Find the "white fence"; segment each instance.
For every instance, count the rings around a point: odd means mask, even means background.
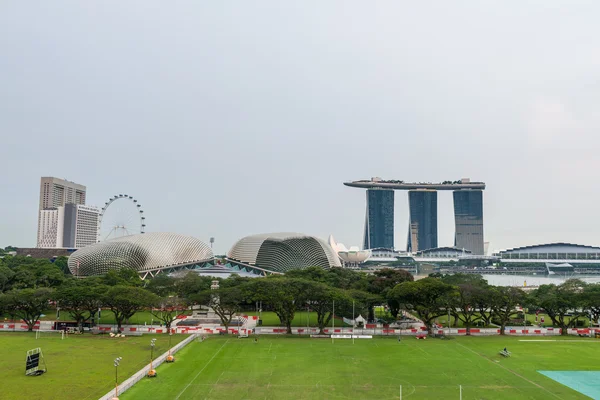
[[[121,394],[130,388],[136,383],[142,379],[146,376],[150,369],[150,364],[148,364],[129,378],[123,382],[118,386],[118,393]],[[196,338],[197,334],[193,334],[173,347],[171,350],[171,354],[174,354],[184,347]],[[152,364],[153,368],[157,367],[165,361],[169,353],[168,351],[163,354],[155,359]],[[115,389],[113,389],[99,399],[100,400],[109,400],[113,398],[115,394]]]

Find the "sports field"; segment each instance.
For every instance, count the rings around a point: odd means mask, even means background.
[[[402,399],[459,399],[459,385],[462,385],[462,399],[583,399],[590,398],[536,371],[600,371],[600,340],[576,338],[461,337],[448,340],[403,338],[399,343],[396,338],[356,339],[354,345],[350,339],[319,339],[261,336],[256,344],[251,337],[246,339],[211,337],[203,342],[195,341],[178,353],[176,363],[159,366],[157,379],[145,379],[120,396],[120,400],[150,399],[399,399],[402,390]],[[506,346],[513,356],[506,359],[497,353]]]
[[[0,335],[0,400],[41,399],[47,400],[60,399],[96,400],[114,386],[115,372],[112,361],[119,356],[123,358],[119,370],[120,381],[125,379],[149,363],[151,338],[157,338],[155,354],[161,354],[168,350],[168,335],[145,335],[136,337],[112,338],[108,336],[74,335],[62,340],[59,334],[47,334],[36,340],[35,333],[19,332],[15,333],[3,332]],[[25,376],[26,351],[41,346],[49,372],[37,377]],[[182,335],[173,335],[172,340],[173,345],[186,337]]]

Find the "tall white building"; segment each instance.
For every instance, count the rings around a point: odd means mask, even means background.
[[[40,197],[39,210],[62,207],[66,204],[80,204],[85,205],[86,197],[86,187],[82,185],[62,179],[51,177],[42,177],[40,185]]]
[[[81,248],[97,242],[98,222],[100,214],[100,210],[94,207],[77,204],[66,204],[64,208],[64,230],[62,247],[75,248]]]
[[[97,242],[97,231],[100,209],[85,205],[86,187],[76,183],[52,177],[42,177],[40,187],[39,219],[38,224],[37,247],[46,248],[80,248]]]
[[[62,247],[64,223],[64,207],[59,208],[39,210],[37,247],[44,248],[53,248]]]

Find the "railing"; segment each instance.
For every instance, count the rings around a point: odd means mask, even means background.
[[[130,388],[136,383],[145,377],[150,369],[150,364],[148,364],[129,378],[123,382],[118,386],[118,393],[121,394]],[[192,334],[187,338],[173,347],[171,350],[171,354],[174,354],[191,342],[198,336],[196,334]],[[162,364],[166,359],[169,354],[168,351],[152,361],[152,367],[155,368]],[[109,400],[113,398],[116,390],[112,389],[98,400]]]

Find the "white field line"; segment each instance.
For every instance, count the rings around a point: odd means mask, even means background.
[[[493,362],[490,358],[484,356],[465,346],[459,343],[457,343],[458,345],[479,356],[482,357],[487,360],[494,365],[496,365],[510,372],[516,376],[539,388],[543,390],[551,395],[556,398],[560,399],[562,398],[558,396],[552,392],[540,385],[528,379],[514,371],[498,363]]]
[[[178,400],[181,396],[189,387],[192,383],[203,371],[212,361],[216,356],[223,348],[229,341],[229,338],[218,350],[212,357],[205,365],[194,377],[188,384],[178,395],[174,400]]]
[[[582,340],[536,340],[532,339],[528,340],[526,339],[524,340],[518,340],[521,342],[561,342],[565,343],[576,342],[582,343],[580,342],[591,343],[600,343],[600,341]]]

